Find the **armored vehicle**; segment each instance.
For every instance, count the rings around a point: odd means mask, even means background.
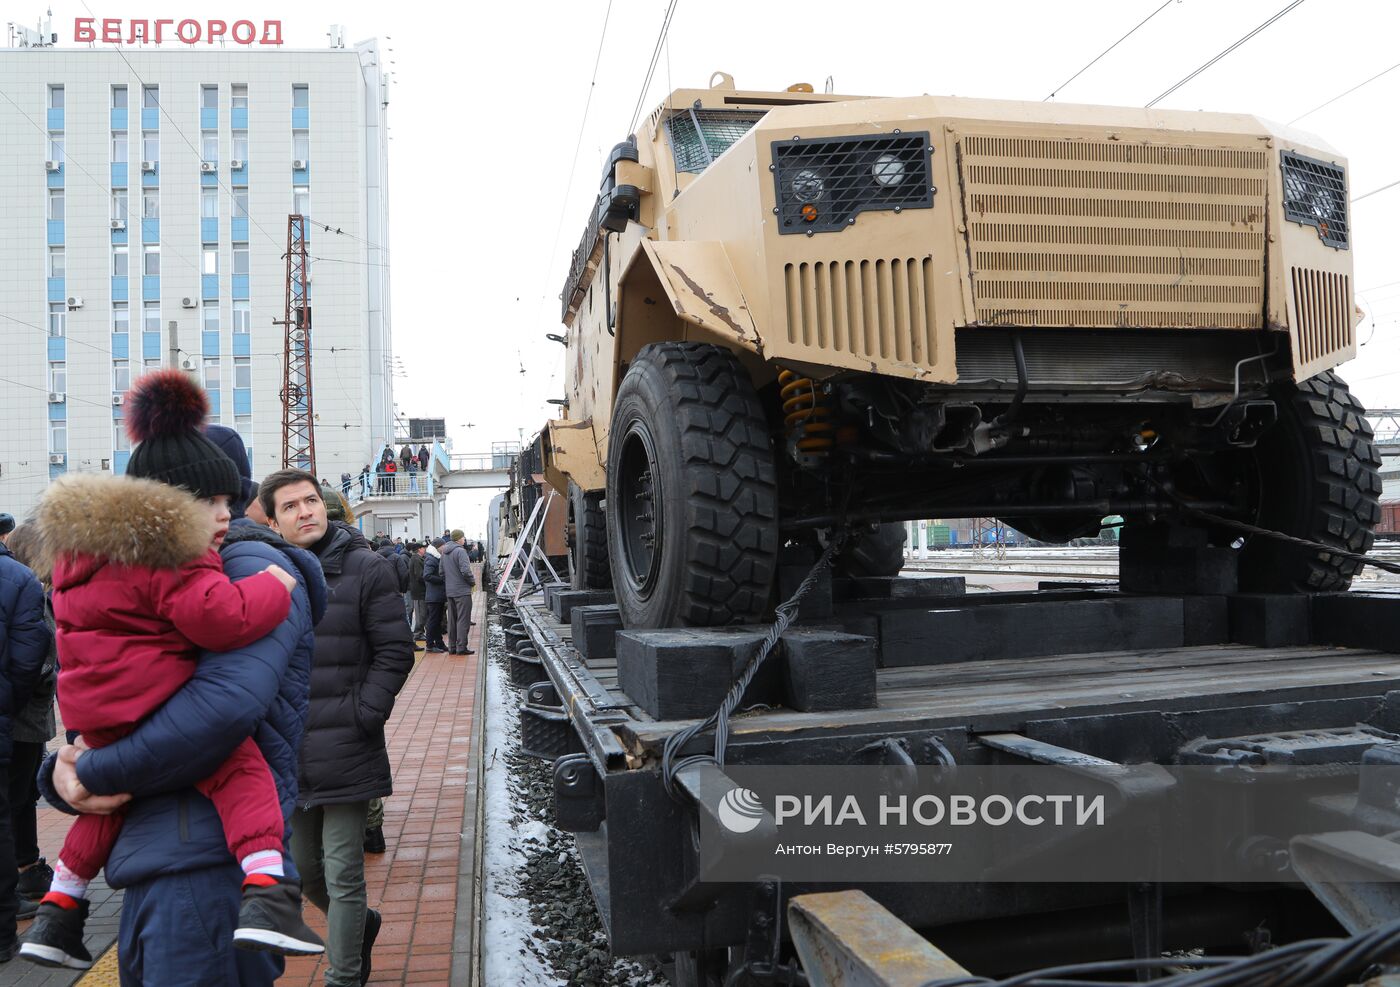
[[[1346,589],[1359,563],[1316,546],[1364,554],[1379,516],[1379,462],[1360,406],[1333,369],[1356,353],[1347,162],[1318,138],[1247,115],[936,97],[870,98],[817,94],[804,84],[782,92],[741,91],[719,73],[709,89],[673,91],[608,158],[599,195],[562,289],[568,386],[564,418],[550,424],[545,475],[569,497],[575,582],[614,588],[627,627],[710,625],[754,620],[771,607],[780,548],[817,544],[835,529],[862,531],[837,560],[845,574],[891,574],[900,568],[903,519],[996,516],[1036,539],[1057,542],[1098,531],[1106,516],[1121,515],[1126,531],[1188,530],[1234,555],[1240,590],[1302,593]],[[1314,542],[1312,549],[1241,533],[1240,522]]]

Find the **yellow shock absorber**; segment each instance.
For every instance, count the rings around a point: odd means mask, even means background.
[[[788,370],[781,370],[778,377],[785,429],[795,452],[813,458],[828,457],[834,445],[832,414],[828,396],[820,391],[814,381]]]

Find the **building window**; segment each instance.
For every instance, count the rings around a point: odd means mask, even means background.
[[[49,277],[61,278],[65,276],[65,252],[63,247],[54,246],[49,248],[49,258],[48,273]]]
[[[231,84],[230,88],[231,94],[231,109],[236,110],[242,109],[245,110],[248,108],[248,93],[246,84]]]
[[[147,332],[159,332],[161,327],[160,324],[160,306],[158,301],[148,301],[143,303],[143,329]]]
[[[218,105],[218,85],[205,85],[201,87],[201,107],[204,109],[217,109]]]
[[[53,109],[64,109],[64,87],[61,85],[52,85],[48,87],[48,108]]]
[[[249,274],[249,249],[247,243],[235,243],[232,248],[233,254],[233,275],[245,275]]]
[[[64,219],[64,189],[50,189],[48,195],[48,220],[61,221]]]
[[[66,363],[61,361],[49,363],[49,391],[61,393],[66,392]]]
[[[113,394],[124,394],[130,387],[130,365],[128,360],[113,360]]]
[[[113,163],[124,163],[128,161],[128,133],[124,131],[113,131],[111,138],[111,159]]]
[[[203,362],[203,380],[205,389],[209,391],[218,391],[220,387],[220,360],[216,357],[204,357]]]
[[[217,131],[203,131],[201,136],[202,156],[202,160],[213,163],[218,161],[218,138]]]
[[[158,131],[143,131],[142,138],[142,147],[143,149],[142,160],[155,162],[159,160],[159,135]]]
[[[202,310],[202,327],[203,331],[217,332],[220,328],[219,315],[219,307],[217,301],[211,300],[205,300],[204,306]]]
[[[117,278],[125,278],[129,276],[128,253],[128,247],[124,245],[113,245],[112,250],[112,277]]]
[[[234,388],[251,388],[251,357],[234,357]]]
[[[159,208],[160,198],[158,189],[144,189],[142,195],[142,219],[159,220]]]
[[[126,189],[122,188],[118,188],[112,190],[112,219],[119,220],[125,223],[128,219],[128,193]]]
[[[161,360],[158,358],[149,358],[143,360],[143,364],[142,375],[150,373],[161,369]]]
[[[127,105],[128,91],[126,86],[122,85],[115,85],[111,87],[111,107],[114,109],[126,109]]]
[[[113,446],[114,452],[125,452],[130,450],[130,445],[129,438],[124,427],[124,422],[120,420],[113,421]]]
[[[65,335],[67,305],[63,302],[53,302],[49,304],[48,319],[48,327],[50,336],[61,337]]]
[[[216,244],[204,244],[202,248],[202,258],[201,273],[204,275],[218,275],[218,249]]]
[[[305,130],[295,130],[293,133],[293,160],[309,161],[309,133]]]
[[[218,219],[218,188],[201,188],[201,216],[205,219]]]
[[[306,109],[309,105],[309,90],[307,85],[293,85],[292,90],[292,104],[294,108]]]
[[[112,332],[118,334],[127,334],[129,330],[129,305],[125,302],[114,302],[112,306]]]
[[[251,332],[251,319],[250,302],[246,300],[233,300],[232,305],[232,331],[237,334],[246,334]]]
[[[61,454],[66,452],[66,421],[49,421],[50,450],[51,454]]]
[[[64,160],[64,136],[62,132],[52,131],[49,134],[49,160],[57,162],[61,164]]]
[[[159,87],[156,85],[143,85],[143,107],[149,109],[159,108]]]
[[[295,186],[293,190],[293,204],[292,213],[304,216],[309,216],[309,199],[310,193],[309,186]]]
[[[246,186],[232,187],[232,217],[236,219],[239,218],[247,219],[249,214],[248,207],[248,190]]]
[[[231,132],[231,155],[232,159],[240,161],[247,161],[248,157],[248,139],[246,130],[236,130]]]
[[[156,245],[144,245],[143,250],[143,275],[155,277],[160,275],[160,247]]]

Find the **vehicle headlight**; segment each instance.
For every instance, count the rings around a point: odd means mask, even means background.
[[[825,192],[825,186],[819,174],[812,170],[804,169],[795,175],[790,185],[791,191],[794,199],[804,202],[813,202],[819,200]]]
[[[886,153],[881,155],[872,165],[871,170],[874,181],[883,187],[890,188],[899,185],[905,178],[905,166],[902,160],[895,155]]]

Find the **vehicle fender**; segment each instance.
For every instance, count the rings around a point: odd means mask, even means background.
[[[543,444],[544,478],[561,496],[567,497],[569,479],[585,491],[602,490],[606,483],[605,472],[593,426],[592,418],[580,420],[551,420],[546,427],[546,440]]]

